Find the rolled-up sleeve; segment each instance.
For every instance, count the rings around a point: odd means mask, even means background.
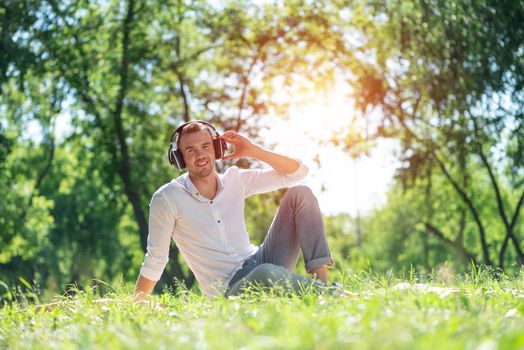
[[[295,172],[288,174],[281,173],[271,168],[267,169],[258,169],[240,170],[240,177],[244,187],[244,193],[245,197],[257,194],[273,191],[282,188],[291,186],[296,184],[306,177],[309,171],[309,170],[300,160],[296,160],[299,162],[299,167]]]
[[[169,260],[169,250],[172,233],[175,225],[175,214],[168,200],[164,194],[160,192],[154,194],[150,204],[149,229],[147,244],[147,251],[139,274],[150,280],[155,281],[159,280]]]

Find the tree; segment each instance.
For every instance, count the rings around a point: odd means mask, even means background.
[[[366,59],[353,62],[354,96],[364,115],[376,107],[382,113],[370,124],[375,127],[368,134],[368,138],[392,137],[400,140],[403,168],[398,170],[402,181],[421,177],[429,181],[434,171],[442,174],[458,195],[467,214],[459,220],[472,220],[476,225],[482,261],[486,265],[494,265],[494,253],[497,253],[499,267],[504,269],[508,243],[514,248],[514,258],[519,266],[523,263],[521,236],[516,230],[524,197],[522,151],[524,82],[522,48],[524,9],[523,2],[417,1],[374,2],[356,7],[354,17],[363,21],[362,44],[358,49]],[[503,235],[487,230],[480,203],[475,199],[478,195],[471,181],[475,171],[483,171],[489,180],[493,200],[497,205],[498,219],[503,225]],[[427,217],[419,219],[425,224],[427,233],[446,241],[453,240],[459,252],[465,248],[460,241],[460,232],[452,239]],[[355,143],[349,134],[347,146],[352,147]]]

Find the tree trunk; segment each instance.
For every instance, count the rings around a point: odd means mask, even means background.
[[[129,84],[128,77],[130,62],[129,50],[131,25],[135,15],[135,4],[134,0],[129,0],[127,13],[123,23],[122,52],[120,71],[120,87],[118,97],[115,108],[112,114],[115,130],[117,135],[118,149],[120,157],[118,171],[120,177],[124,185],[124,191],[133,208],[134,215],[137,221],[139,228],[140,240],[143,251],[146,252],[148,232],[148,222],[141,204],[140,192],[136,185],[132,180],[131,175],[131,164],[124,126],[122,118],[125,98]],[[188,283],[192,284],[191,276],[187,277],[183,275],[178,259],[171,259],[170,263],[173,267],[172,274],[167,273],[166,277],[172,284],[173,278],[171,277],[176,277]],[[176,246],[172,251],[178,253]]]
[[[488,266],[493,266],[489,252],[489,246],[487,242],[485,229],[479,214],[471,199],[464,190],[451,175],[443,162],[439,157],[436,149],[430,149],[429,151],[437,163],[443,174],[464,202],[471,213],[478,229],[482,251],[484,264]],[[400,124],[409,136],[424,144],[425,143],[417,134],[416,135],[406,123],[403,115],[399,116],[394,107],[388,105],[384,105],[388,112],[397,117]],[[400,106],[400,108],[401,115],[404,112]]]
[[[457,241],[454,241],[447,238],[444,235],[438,228],[429,223],[424,223],[427,230],[438,238],[445,243],[455,248],[467,263],[473,262],[477,266],[477,262],[473,254],[466,250],[466,248]]]

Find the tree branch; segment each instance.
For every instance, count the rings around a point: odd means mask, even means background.
[[[465,192],[451,176],[447,170],[443,162],[434,154],[435,158],[439,167],[453,187],[470,209],[479,230],[481,245],[483,253],[484,263],[489,266],[492,266],[492,262],[489,255],[489,250],[486,238],[486,234],[479,215],[472,201],[469,197]]]
[[[243,85],[242,87],[242,91],[238,105],[238,110],[236,126],[236,131],[239,131],[242,123],[242,119],[241,117],[245,102],[245,98],[250,80],[249,81],[249,77],[254,67],[260,56],[260,51],[257,51],[257,54],[253,57],[247,72],[242,77],[241,81]],[[259,49],[262,49],[262,45]]]
[[[483,225],[479,215],[472,201],[469,197],[456,181],[453,178],[436,152],[437,147],[430,139],[429,142],[434,146],[429,151],[436,161],[439,167],[453,187],[467,205],[470,210],[477,225],[479,232],[484,262],[488,267],[493,265],[489,255],[489,250]],[[403,118],[398,118],[399,122],[407,133],[414,139],[423,144],[427,144],[416,134],[412,130],[405,122]],[[394,115],[398,115],[392,106],[385,104],[384,105],[387,111]]]
[[[496,196],[497,206],[499,214],[503,221],[506,231],[505,237],[499,253],[499,267],[503,269],[504,265],[505,251],[506,251],[508,238],[511,238],[513,244],[517,253],[517,261],[521,266],[523,258],[523,253],[520,247],[520,243],[517,237],[514,235],[512,227],[509,222],[506,213],[500,189],[494,173],[490,164],[486,156],[483,151],[482,146],[478,141],[477,143],[478,155],[479,155],[488,172],[490,180]],[[474,117],[472,118],[477,138],[480,138],[478,125]]]
[[[518,219],[519,214],[522,206],[524,202],[524,191],[521,195],[514,213],[510,224],[511,228],[514,228]]]
[[[183,118],[184,122],[189,122],[190,120],[190,114],[189,99],[186,93],[186,85],[183,76],[175,65],[172,65],[172,69],[177,77],[178,79],[179,84],[179,88],[183,103],[184,108],[183,109]]]
[[[497,205],[499,213],[503,221],[505,226],[508,227],[509,225],[508,219],[505,210],[500,190],[499,186],[492,169],[486,156],[483,151],[481,144],[477,142],[478,154],[480,157],[484,166],[485,166],[488,172],[490,180],[492,184],[496,197]],[[478,128],[475,119],[473,122],[475,126],[475,132],[478,138]]]
[[[457,249],[462,256],[477,265],[477,263],[475,257],[468,251],[467,251],[465,247],[457,241],[456,240],[454,241],[446,237],[445,236],[438,228],[429,223],[425,223],[425,226],[428,231],[445,243]]]

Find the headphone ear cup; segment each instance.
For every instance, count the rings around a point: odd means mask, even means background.
[[[213,140],[213,143],[215,151],[215,157],[217,160],[222,158],[224,155],[227,148],[227,146],[224,140],[222,140],[217,138]]]
[[[171,145],[168,151],[168,159],[171,165],[173,165],[177,166],[180,170],[184,168],[185,168],[185,163],[183,159],[183,157],[180,151],[178,150],[174,150]]]
[[[180,150],[177,149],[172,152],[174,156],[176,163],[179,169],[184,169],[186,166],[183,156]]]
[[[168,150],[168,159],[171,165],[175,165],[175,164],[172,153],[172,146],[170,146]]]
[[[215,159],[219,160],[220,159],[222,158],[223,154],[221,148],[220,141],[218,138],[214,138],[216,139],[213,139],[213,145],[215,152]]]
[[[221,139],[220,140],[220,145],[222,158],[224,156],[227,149],[227,145],[225,141]]]

